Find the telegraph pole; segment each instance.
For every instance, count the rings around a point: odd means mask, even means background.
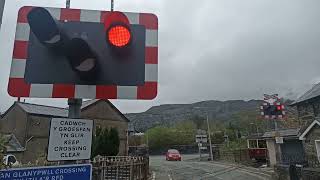
[[[111,0],[111,12],[114,11],[114,0]]]
[[[66,0],[66,8],[69,9],[70,7],[70,0]]]
[[[209,139],[210,151],[210,160],[213,161],[213,153],[212,149],[211,134],[209,122],[209,116],[207,113],[207,123],[208,135]]]

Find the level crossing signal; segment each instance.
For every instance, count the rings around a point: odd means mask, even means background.
[[[84,10],[75,9],[32,7],[23,7],[19,11],[11,70],[8,87],[8,91],[11,96],[18,97],[72,98],[109,99],[153,99],[157,96],[158,68],[158,20],[155,15],[143,13],[132,13]]]
[[[261,111],[261,115],[268,119],[280,119],[284,117],[285,113],[285,106],[279,102],[272,104],[266,102],[260,107]]]

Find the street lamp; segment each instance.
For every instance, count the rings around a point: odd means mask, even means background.
[[[209,122],[209,115],[207,111],[206,114],[207,118],[206,116],[207,126],[207,128],[209,140],[210,150],[210,160],[213,161],[213,153],[212,149],[211,134]],[[194,109],[208,109],[205,107],[194,107]]]

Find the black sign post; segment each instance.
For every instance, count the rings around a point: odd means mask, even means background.
[[[3,14],[5,2],[5,0],[0,0],[0,26],[1,28],[2,22]]]

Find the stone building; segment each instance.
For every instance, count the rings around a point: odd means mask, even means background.
[[[320,157],[320,83],[315,85],[308,91],[296,100],[291,106],[297,107],[298,113],[298,117],[302,127],[300,132],[301,132],[299,139],[302,140],[305,153],[305,155],[308,161],[313,161],[316,159],[318,162],[318,157]]]
[[[39,158],[45,157],[47,152],[50,123],[52,118],[64,118],[68,116],[68,110],[65,108],[61,108],[27,103],[19,102],[15,102],[2,116],[0,122],[0,133],[14,137],[23,148],[16,152],[11,152],[16,155],[18,160],[24,163],[36,161]],[[119,155],[127,155],[127,132],[129,120],[108,100],[90,100],[88,101],[84,101],[81,108],[81,118],[94,120],[94,132],[97,127],[102,128],[109,128],[113,127],[118,129],[120,140]]]
[[[317,119],[312,122],[307,129],[303,132],[299,138],[301,140],[304,142],[304,147],[306,156],[309,161],[320,160],[320,119],[317,118]]]
[[[304,129],[310,125],[315,119],[315,118],[319,116],[320,110],[320,83],[318,84],[313,86],[310,90],[305,93],[294,102],[290,105],[292,106],[295,106],[297,108],[299,121],[301,126],[305,128]]]

